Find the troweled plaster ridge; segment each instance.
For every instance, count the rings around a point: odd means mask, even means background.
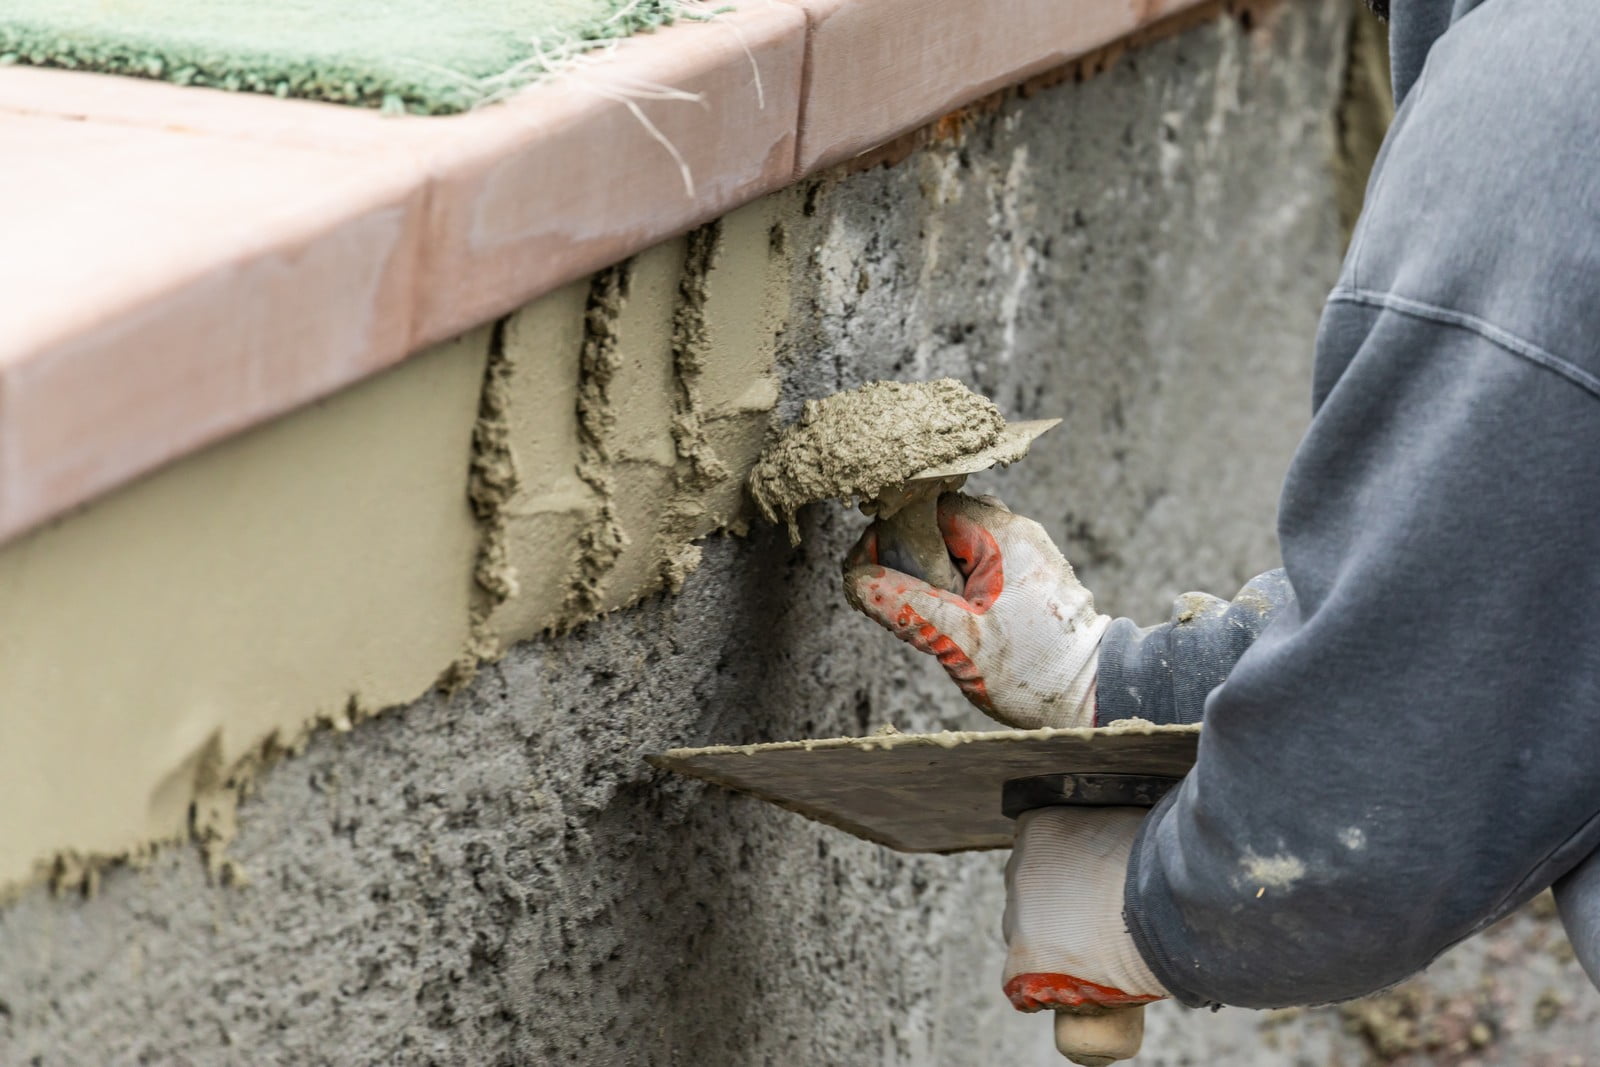
[[[590,284],[585,311],[584,336],[579,359],[578,420],[579,459],[576,471],[596,497],[596,506],[578,538],[577,574],[563,606],[565,617],[579,619],[596,614],[601,606],[600,584],[629,542],[616,517],[615,487],[609,442],[616,420],[609,388],[620,364],[618,319],[629,294],[634,265],[629,261],[597,273]]]
[[[521,485],[507,414],[511,398],[511,364],[505,353],[505,324],[503,320],[491,326],[477,417],[473,429],[467,495],[481,534],[473,570],[474,585],[467,642],[457,660],[445,671],[440,684],[451,694],[470,681],[479,664],[494,657],[497,648],[489,618],[497,607],[519,592],[515,568],[510,564],[506,514],[507,505]]]

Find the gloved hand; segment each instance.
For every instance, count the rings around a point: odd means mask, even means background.
[[[1168,995],[1144,962],[1127,930],[1123,916],[1125,876],[1131,847],[1145,811],[1128,808],[1045,807],[1021,814],[1006,874],[1007,899],[1002,927],[1007,946],[1004,991],[1016,1009],[1024,1011],[1093,1005],[1111,1007],[1146,1003]]]
[[[957,596],[878,563],[876,523],[868,528],[845,560],[845,593],[852,605],[919,650],[934,655],[974,705],[1005,724],[1022,728],[1094,726],[1094,683],[1099,644],[1110,618],[1096,613],[1091,593],[1077,581],[1070,566],[1038,523],[1013,514],[997,500],[950,493],[939,498],[938,521],[948,550],[966,580],[965,596]]]

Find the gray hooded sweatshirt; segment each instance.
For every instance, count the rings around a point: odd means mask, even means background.
[[[1102,646],[1097,702],[1101,722],[1135,716],[1162,722],[1205,721],[1197,765],[1144,822],[1127,874],[1125,920],[1143,956],[1161,982],[1186,1005],[1283,1006],[1350,999],[1400,981],[1552,884],[1581,958],[1594,965],[1600,862],[1582,864],[1600,845],[1600,269],[1600,9],[1588,0],[1393,0],[1392,55],[1399,111],[1369,183],[1365,210],[1316,338],[1312,422],[1283,488],[1278,525],[1285,569],[1255,579],[1231,602],[1187,596],[1162,627],[1114,621]]]

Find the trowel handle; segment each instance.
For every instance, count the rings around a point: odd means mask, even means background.
[[[878,520],[878,559],[883,565],[910,575],[960,596],[964,590],[964,578],[951,560],[937,521],[938,488],[932,486],[932,490],[915,496],[891,515]]]
[[[1083,1067],[1101,1067],[1136,1056],[1141,1047],[1144,1027],[1144,1004],[1122,1007],[1105,1008],[1093,1014],[1064,1011],[1056,1011],[1054,1033],[1057,1050],[1070,1061]]]
[[[1106,808],[1111,807],[1150,808],[1181,781],[1178,777],[1114,772],[1061,772],[1007,780],[1002,787],[1001,810],[1008,818],[1016,818],[1028,811],[1054,806]],[[1116,1007],[1088,1007],[1056,1010],[1054,1034],[1058,1052],[1080,1067],[1100,1067],[1136,1056],[1141,1046],[1144,1028],[1144,1004]]]

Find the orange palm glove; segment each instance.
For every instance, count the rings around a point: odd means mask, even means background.
[[[1093,696],[1098,647],[1110,618],[1096,613],[1092,594],[1076,579],[1071,567],[1038,522],[1013,514],[996,500],[949,493],[939,499],[938,520],[948,551],[967,582],[961,597],[879,564],[876,523],[868,528],[846,559],[844,585],[850,603],[904,641],[935,657],[974,705],[1006,725],[1022,728],[1093,726]]]

